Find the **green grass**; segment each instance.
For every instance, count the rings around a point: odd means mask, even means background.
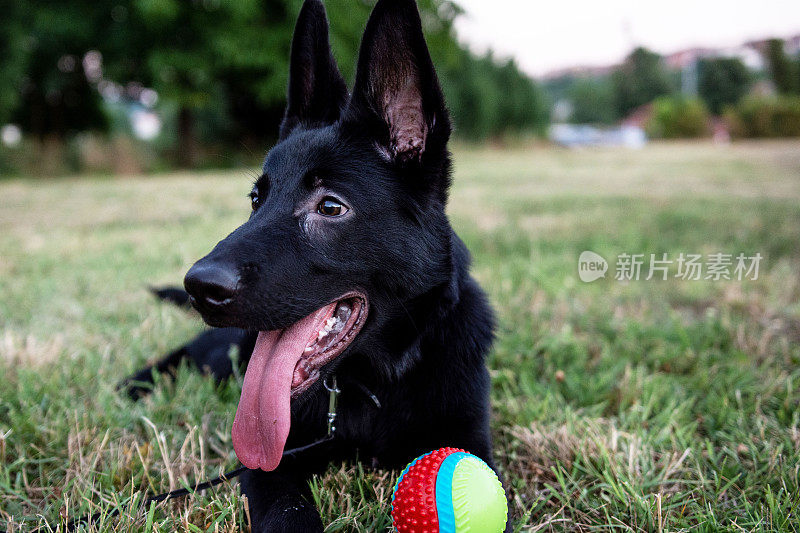
[[[605,150],[567,151],[547,148],[477,149],[461,147],[456,152],[456,177],[450,210],[454,224],[474,254],[474,272],[493,299],[501,321],[491,360],[496,457],[505,472],[516,530],[800,531],[800,143],[770,142],[719,147],[707,144],[655,144],[641,151]],[[201,327],[196,318],[151,300],[145,285],[178,282],[189,265],[247,216],[248,171],[225,174],[173,175],[131,179],[15,180],[0,182],[0,519],[12,531],[26,531],[38,523],[120,508],[121,519],[102,518],[95,526],[101,531],[233,531],[246,526],[244,507],[236,485],[226,485],[185,500],[136,511],[144,493],[179,487],[236,465],[229,433],[241,385],[235,380],[217,389],[210,380],[183,368],[176,381],[162,380],[148,399],[133,405],[114,392],[112,384],[151,358],[189,339]],[[620,253],[762,253],[761,273],[756,281],[615,281],[612,275],[587,285],[577,279],[577,256],[588,248],[612,260]],[[359,465],[334,465],[312,485],[329,531],[380,531],[389,528],[388,506],[395,472],[370,471]]]

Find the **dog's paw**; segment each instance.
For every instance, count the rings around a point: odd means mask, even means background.
[[[115,387],[116,391],[123,393],[128,396],[130,400],[135,402],[152,392],[154,381],[152,367],[148,367],[119,382]]]
[[[315,533],[325,531],[319,514],[314,506],[304,499],[287,496],[276,502],[264,516],[259,517],[251,515],[252,521],[251,528],[253,533]]]

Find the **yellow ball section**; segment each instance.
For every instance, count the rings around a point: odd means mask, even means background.
[[[501,533],[505,530],[508,511],[506,496],[502,486],[496,474],[482,461],[476,457],[466,457],[458,463],[453,473],[452,484],[452,498],[456,529],[456,533]]]

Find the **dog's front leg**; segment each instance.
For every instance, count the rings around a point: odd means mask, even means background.
[[[253,533],[311,533],[324,531],[320,516],[314,504],[307,476],[303,473],[287,469],[279,469],[272,472],[266,472],[259,470],[247,470],[241,477],[241,490],[247,498],[252,530]]]

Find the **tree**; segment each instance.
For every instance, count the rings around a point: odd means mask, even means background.
[[[533,131],[541,131],[548,120],[549,111],[543,91],[526,76],[522,74],[513,60],[509,60],[502,64],[494,66],[495,72],[495,90],[498,96],[499,105],[496,120],[496,132],[522,133],[526,130]]]
[[[21,17],[21,3],[17,2],[3,3],[4,16],[0,18],[0,124],[7,122],[11,117],[19,102],[20,96],[20,83],[23,77],[28,54],[25,39],[25,33]]]
[[[796,94],[800,93],[800,79],[798,79],[798,66],[792,62],[785,52],[784,47],[784,41],[780,39],[771,39],[767,42],[766,57],[769,71],[776,88],[780,94]]]
[[[282,101],[287,81],[287,58],[293,25],[289,21],[296,15],[294,3],[281,0],[214,0],[194,1],[172,0],[133,0],[130,25],[144,32],[146,38],[136,40],[143,49],[130,51],[141,56],[141,61],[123,61],[132,66],[127,73],[131,81],[138,81],[154,88],[165,99],[178,105],[177,124],[179,162],[185,166],[194,166],[198,161],[197,113],[211,106],[225,105],[224,95],[240,97],[243,91],[262,107],[277,105]]]
[[[482,139],[492,135],[494,128],[493,119],[497,114],[497,101],[491,79],[485,73],[490,66],[486,61],[471,57],[467,51],[463,51],[457,69],[440,71],[439,74],[446,100],[449,105],[456,134],[470,139]]]
[[[480,140],[505,134],[540,133],[545,129],[549,119],[549,105],[545,95],[538,85],[520,71],[513,61],[498,62],[490,52],[481,57],[476,57],[463,49],[453,67],[438,69],[445,96],[450,108],[456,134],[469,139]]]
[[[675,89],[673,81],[663,64],[661,56],[644,48],[640,47],[635,49],[615,71],[612,75],[612,81],[617,111],[620,116],[626,116],[635,109],[652,101],[657,97],[673,93]]]
[[[734,105],[748,92],[751,81],[751,75],[744,63],[739,58],[715,58],[700,60],[698,67],[699,72],[698,91],[700,96],[713,114],[721,114],[726,106]]]
[[[619,117],[616,111],[613,86],[607,79],[601,79],[584,78],[576,81],[568,91],[568,98],[572,105],[572,111],[571,122],[576,123],[601,124],[613,124]]]
[[[67,10],[62,2],[42,0],[34,3],[20,3],[4,13],[0,31],[8,34],[10,40],[5,46],[12,50],[12,73],[4,70],[2,87],[12,87],[13,95],[1,98],[14,111],[5,111],[29,133],[43,139],[47,137],[63,138],[71,132],[92,129],[105,129],[107,122],[101,107],[101,99],[94,89],[84,66],[85,53],[116,42],[111,7],[89,1],[73,1]],[[7,56],[0,61],[10,61]]]

